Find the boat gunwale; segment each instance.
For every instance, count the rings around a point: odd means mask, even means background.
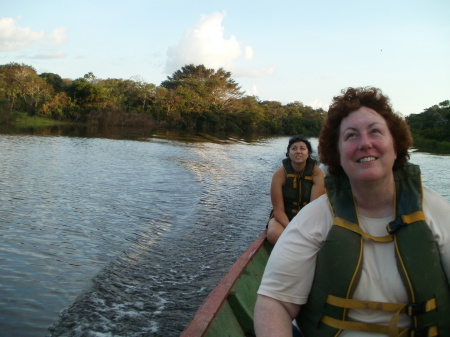
[[[192,319],[186,328],[181,334],[180,337],[199,337],[204,336],[217,314],[221,309],[236,282],[245,269],[259,250],[263,247],[266,240],[266,230],[264,230],[240,257],[235,262],[230,268],[225,276],[224,275],[215,288],[213,289],[200,306]]]

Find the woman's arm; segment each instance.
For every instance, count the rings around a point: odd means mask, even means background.
[[[292,303],[282,302],[267,296],[262,295],[258,295],[257,300],[255,305],[254,318],[255,331],[257,337],[272,337],[276,336],[278,337],[292,337],[292,321],[298,314],[301,306]]]
[[[449,224],[450,202],[436,192],[424,186],[423,189],[423,209],[428,223],[438,246],[442,265],[447,277],[448,282],[450,286],[450,228]]]
[[[313,170],[312,177],[313,175],[313,185],[312,187],[310,201],[312,201],[316,199],[325,193],[325,185],[324,181],[325,175],[322,169],[321,169],[317,166],[315,166]]]

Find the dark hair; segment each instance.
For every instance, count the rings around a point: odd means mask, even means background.
[[[287,147],[286,157],[289,157],[289,152],[291,145],[297,142],[304,142],[306,145],[308,149],[309,155],[307,156],[311,157],[312,153],[312,148],[311,144],[308,139],[302,136],[295,136],[289,139],[289,143]]]
[[[378,113],[385,119],[394,142],[394,147],[397,157],[394,163],[393,169],[395,170],[404,166],[409,159],[408,149],[412,144],[413,140],[408,126],[403,118],[393,111],[389,98],[383,94],[380,89],[372,87],[364,87],[354,88],[350,87],[341,91],[342,95],[334,97],[331,105],[330,105],[326,119],[323,124],[319,139],[319,144],[318,149],[321,162],[328,166],[328,170],[330,174],[338,174],[344,172],[340,162],[340,156],[337,143],[338,144],[341,120],[351,113],[363,106],[374,110]]]

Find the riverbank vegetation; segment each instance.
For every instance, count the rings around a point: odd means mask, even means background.
[[[446,100],[425,110],[419,114],[412,114],[406,117],[406,121],[410,127],[414,140],[414,147],[422,151],[445,154],[450,154],[450,100]]]
[[[139,127],[151,130],[180,130],[192,132],[215,133],[232,133],[236,134],[253,133],[273,135],[291,135],[300,134],[310,137],[318,137],[326,112],[322,108],[316,109],[305,105],[300,101],[284,104],[277,101],[261,101],[258,97],[245,95],[237,82],[231,78],[231,73],[221,68],[217,70],[207,68],[203,65],[186,65],[158,85],[147,83],[138,77],[127,79],[99,79],[91,72],[75,80],[62,78],[58,74],[50,73],[37,74],[34,68],[26,64],[10,63],[5,65],[0,65],[0,124],[8,124],[34,126],[61,123],[73,123],[87,125],[91,127]],[[439,153],[450,153],[450,135],[449,131],[450,109],[448,100],[427,109],[422,113],[408,116],[406,120],[412,129],[416,149]]]
[[[92,72],[74,80],[64,79],[53,73],[43,73],[38,75],[34,68],[25,64],[12,63],[0,66],[0,118],[2,123],[15,122],[18,110],[32,117],[36,116],[61,121],[104,126],[146,127],[150,129],[184,130],[198,132],[230,132],[234,133],[255,132],[266,134],[302,134],[308,136],[318,136],[325,113],[324,109],[314,109],[299,102],[285,104],[275,101],[260,101],[257,97],[245,95],[238,84],[231,77],[231,73],[221,69],[217,70],[209,69],[202,65],[186,65],[158,85],[144,82],[141,78],[126,79],[99,79]]]

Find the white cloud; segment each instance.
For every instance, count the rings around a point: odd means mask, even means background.
[[[245,59],[247,60],[251,60],[253,58],[254,52],[252,47],[250,46],[246,46],[245,51]]]
[[[308,105],[315,109],[321,108],[326,111],[328,110],[329,105],[324,104],[318,99],[316,98]]]
[[[46,34],[43,31],[39,32],[33,32],[30,28],[26,27],[19,27],[13,18],[0,18],[0,51],[8,51],[21,49],[26,47],[30,45],[36,41],[43,40]]]
[[[32,57],[32,58],[39,59],[48,59],[63,58],[67,57],[67,54],[63,52],[55,52],[53,53],[39,54]]]
[[[233,76],[239,76],[258,77],[271,75],[275,69],[274,67],[262,67],[256,70],[239,69],[235,64],[242,59],[248,61],[252,60],[254,55],[253,47],[249,46],[242,48],[242,44],[233,34],[227,39],[224,35],[224,28],[222,23],[226,15],[225,13],[215,12],[209,15],[202,15],[200,20],[194,28],[187,30],[178,45],[170,47],[167,52],[167,59],[165,69],[166,73],[172,73],[187,64],[202,64],[209,68],[217,69],[222,67],[227,71],[232,72]]]
[[[63,44],[67,39],[66,30],[67,32],[67,27],[59,27],[55,29],[54,28],[52,35],[52,39],[57,46],[59,46]]]
[[[245,94],[249,96],[258,96],[258,89],[256,84],[253,84],[251,88],[251,89],[246,90]]]
[[[36,32],[27,27],[22,27],[12,18],[0,18],[0,51],[14,51],[26,48],[37,42],[46,42],[50,41],[58,46],[62,44],[67,40],[66,31],[66,27],[55,28],[53,32],[49,38],[44,31]]]
[[[166,65],[166,71],[170,73],[187,64],[202,64],[208,67],[216,69],[222,67],[229,67],[235,59],[239,58],[241,54],[241,50],[240,45],[235,36],[232,35],[228,40],[224,36],[224,28],[221,24],[226,14],[215,12],[210,15],[203,15],[195,28],[187,30],[183,37],[177,46],[171,47],[167,50],[168,57]]]

